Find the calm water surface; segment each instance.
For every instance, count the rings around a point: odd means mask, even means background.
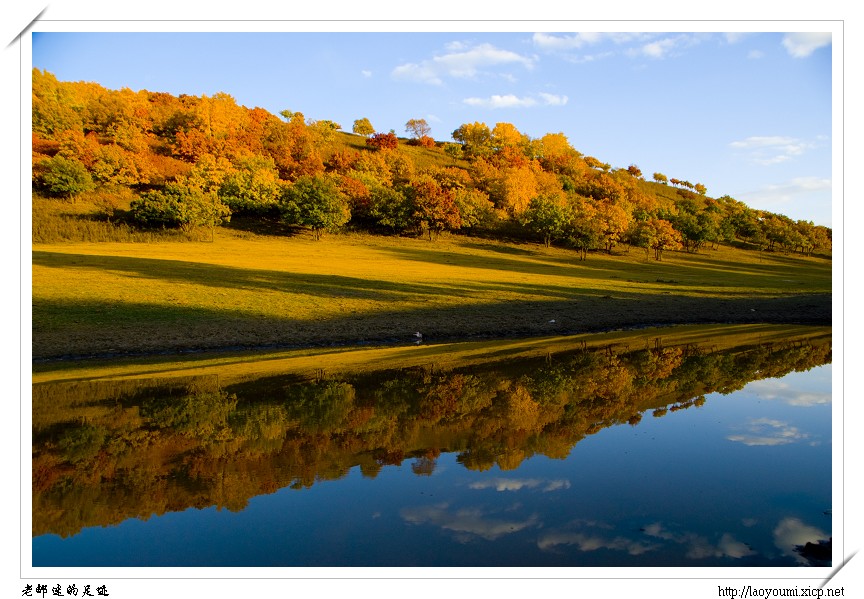
[[[34,385],[33,566],[800,566],[830,564],[824,548],[831,535],[831,331],[821,335],[718,350],[709,344],[666,346],[649,338],[640,350],[608,346],[440,372],[431,367],[304,380],[287,375],[220,385],[211,379]]]

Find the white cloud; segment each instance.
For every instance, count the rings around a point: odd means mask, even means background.
[[[584,64],[607,58],[614,55],[614,52],[602,52],[595,54],[587,54],[575,56],[573,55],[565,57],[567,61],[578,64]]]
[[[773,532],[774,536],[775,545],[783,551],[785,555],[794,556],[799,563],[806,564],[807,560],[795,551],[796,547],[806,545],[807,542],[816,543],[821,540],[827,540],[830,535],[815,527],[803,523],[800,519],[789,517],[780,521]]]
[[[391,76],[396,79],[439,85],[443,83],[443,81],[436,70],[427,64],[406,63],[406,64],[398,66],[391,71]]]
[[[832,180],[828,178],[816,177],[798,177],[779,184],[765,185],[755,190],[735,193],[735,197],[749,206],[763,210],[782,213],[794,218],[804,218],[813,222],[818,225],[831,226]],[[808,216],[794,216],[796,211]]]
[[[545,93],[542,92],[538,94],[542,100],[545,105],[549,105],[560,106],[565,105],[568,101],[568,97],[565,95],[561,95]]]
[[[362,77],[368,78],[372,77],[372,72],[364,69],[364,70],[361,71],[361,74],[364,76]]]
[[[752,50],[748,53],[747,57],[750,59],[754,59],[754,60],[763,58],[765,56],[763,51],[757,50]]]
[[[435,56],[419,63],[405,63],[394,68],[391,74],[393,78],[436,85],[440,85],[446,77],[465,79],[474,78],[489,68],[508,65],[520,65],[528,70],[534,67],[535,59],[508,50],[500,49],[488,43],[472,46],[459,42],[452,42],[446,45],[447,53]]]
[[[727,32],[723,34],[723,35],[727,43],[732,44],[738,43],[750,34],[743,32]]]
[[[552,51],[563,51],[579,49],[585,46],[595,45],[607,41],[617,44],[622,44],[642,39],[651,34],[635,33],[580,32],[570,35],[558,35],[546,33],[535,33],[532,38],[534,45],[543,50]]]
[[[506,491],[518,491],[524,489],[536,488],[542,486],[544,492],[570,488],[570,482],[564,479],[556,480],[544,481],[540,479],[520,479],[495,478],[472,483],[468,488],[479,490],[493,488],[499,492]]]
[[[468,542],[478,537],[488,540],[494,540],[502,536],[533,527],[538,526],[538,521],[535,515],[522,520],[491,518],[480,509],[450,509],[447,503],[431,506],[424,506],[404,509],[399,513],[408,524],[436,526],[455,533],[458,541]]]
[[[524,108],[538,106],[562,106],[568,103],[568,97],[565,95],[550,94],[541,92],[535,96],[517,96],[512,94],[498,95],[493,95],[487,98],[472,97],[464,99],[463,103],[472,106],[482,107],[495,109],[500,108]]]
[[[557,545],[573,545],[582,551],[593,551],[601,549],[625,551],[630,555],[639,555],[655,549],[658,545],[645,543],[623,537],[608,538],[600,535],[591,535],[579,532],[552,532],[545,533],[538,538],[537,545],[542,550],[554,549]]]
[[[830,45],[832,41],[832,34],[829,32],[803,32],[799,33],[789,33],[784,36],[782,43],[790,55],[796,58],[805,58],[809,56],[816,50],[822,47]]]
[[[789,405],[801,407],[830,404],[832,400],[831,392],[819,392],[799,390],[785,382],[773,379],[750,382],[747,386],[748,390],[755,392],[761,399],[781,401]],[[819,189],[820,180],[807,181],[802,182],[801,187],[806,189],[807,187]],[[827,186],[830,190],[830,180]]]
[[[533,488],[538,486],[541,481],[534,479],[513,479],[498,478],[472,483],[469,488],[477,490],[494,488],[498,491],[515,491],[524,488]]]
[[[765,418],[759,419],[751,419],[749,423],[745,428],[745,432],[727,436],[727,440],[743,443],[748,446],[774,446],[790,444],[806,439],[810,436],[786,422]]]
[[[710,557],[728,557],[738,559],[757,553],[744,543],[738,541],[729,533],[724,533],[716,545],[712,544],[709,540],[702,536],[689,531],[679,532],[672,531],[658,522],[648,525],[643,529],[646,535],[687,546],[686,557],[693,559],[702,559]]]
[[[626,53],[633,58],[646,57],[657,60],[663,59],[673,55],[678,55],[682,49],[696,45],[709,38],[701,34],[683,34],[670,37],[666,37],[645,43],[638,47],[630,48]]]
[[[743,140],[732,142],[729,145],[736,148],[768,147],[789,144],[795,142],[795,138],[778,136],[752,136]]]
[[[493,95],[488,98],[484,98],[472,97],[464,99],[463,103],[474,106],[493,108],[531,107],[537,104],[536,100],[529,97],[520,97],[510,94],[506,95]]]
[[[563,489],[569,489],[571,485],[569,481],[561,479],[563,480],[555,480],[549,481],[547,485],[543,489],[544,492],[549,492],[558,490]]]
[[[678,53],[681,49],[692,46],[712,37],[712,34],[682,34],[654,33],[602,33],[582,32],[568,35],[561,34],[535,33],[532,38],[533,45],[542,51],[560,55],[567,60],[576,63],[585,63],[594,61],[621,53],[632,58],[641,58],[662,59]],[[734,34],[724,34],[727,42],[733,43],[741,37]],[[580,52],[599,47],[603,50],[584,55]]]
[[[743,140],[733,141],[728,145],[733,149],[747,151],[749,159],[754,163],[765,166],[786,162],[803,154],[808,150],[817,147],[815,143],[806,141],[791,137],[779,136],[752,136]]]
[[[799,199],[810,198],[815,194],[820,196],[824,194],[826,201],[831,199],[832,179],[816,177],[798,177],[781,184],[766,185],[759,189],[754,191],[738,194],[739,199],[752,206],[764,206],[766,210],[791,203]]]
[[[651,58],[660,59],[666,56],[677,47],[678,43],[674,38],[667,38],[666,39],[660,40],[643,45],[639,50],[642,54]]]

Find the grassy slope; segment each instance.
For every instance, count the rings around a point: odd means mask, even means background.
[[[305,234],[291,238],[251,236],[221,229],[214,243],[69,244],[33,245],[33,355],[34,359],[212,348],[410,342],[415,331],[422,331],[428,340],[562,334],[642,325],[708,322],[801,322],[800,314],[812,309],[816,323],[830,319],[830,302],[808,294],[831,294],[831,262],[823,259],[761,254],[724,248],[691,255],[669,252],[659,264],[636,248],[621,256],[592,255],[583,263],[570,251],[533,245],[512,245],[454,236],[433,242],[418,239],[331,235],[318,243]]]

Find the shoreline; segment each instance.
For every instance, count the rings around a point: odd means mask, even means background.
[[[207,353],[305,349],[328,347],[356,347],[401,345],[415,343],[414,332],[421,332],[423,343],[443,343],[572,335],[684,325],[762,324],[832,326],[832,293],[816,293],[774,297],[725,298],[666,295],[635,300],[606,295],[559,302],[525,302],[502,311],[492,306],[480,306],[467,309],[366,315],[358,318],[307,323],[263,322],[248,330],[235,330],[214,340],[195,336],[195,331],[178,331],[173,340],[146,337],[147,331],[137,331],[138,340],[126,338],[120,348],[114,339],[105,347],[99,347],[100,342],[88,339],[66,345],[65,351],[59,351],[44,339],[38,340],[34,333],[32,364],[47,367],[56,364],[102,360],[184,356]]]

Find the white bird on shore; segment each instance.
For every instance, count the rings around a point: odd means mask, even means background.
[[[415,332],[413,336],[416,338],[421,339],[422,339],[423,335],[419,332]]]

